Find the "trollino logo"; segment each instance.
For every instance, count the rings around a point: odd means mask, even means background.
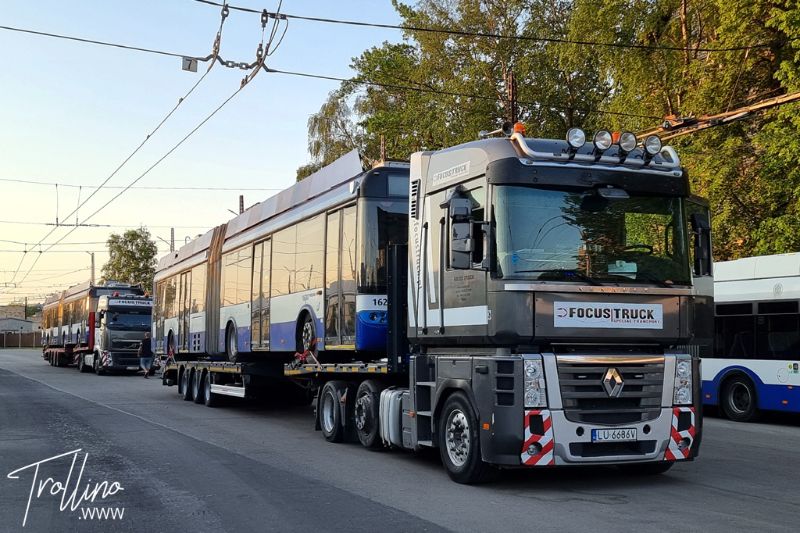
[[[663,309],[661,304],[637,304],[573,302],[558,302],[554,303],[554,327],[624,329],[663,329]]]

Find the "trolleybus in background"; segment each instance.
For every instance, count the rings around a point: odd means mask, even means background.
[[[250,208],[226,224],[213,229],[159,261],[155,281],[153,340],[155,353],[184,354],[224,355],[230,361],[273,354],[293,355],[310,349],[327,362],[351,360],[355,353],[367,354],[386,351],[386,251],[389,244],[407,244],[408,196],[408,163],[385,163],[364,173],[358,154],[354,151],[297,184]]]
[[[800,412],[800,253],[747,258],[715,264],[715,339],[713,357],[703,359],[702,368],[704,404],[718,405],[726,416],[735,421],[749,421],[757,418],[761,410]]]

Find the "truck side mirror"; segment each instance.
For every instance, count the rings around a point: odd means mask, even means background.
[[[691,225],[694,238],[693,246],[694,256],[694,272],[696,276],[706,276],[711,275],[711,254],[710,231],[710,225],[708,217],[704,214],[700,213],[693,213],[690,218]]]

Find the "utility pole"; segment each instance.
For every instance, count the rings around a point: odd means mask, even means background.
[[[244,197],[243,195],[239,195],[239,214],[245,213],[244,212]]]
[[[175,229],[171,227],[170,232],[170,252],[174,252],[175,248]]]
[[[94,252],[85,252],[90,255],[91,259],[90,272],[90,284],[92,287],[95,283],[95,256]]]
[[[514,125],[518,119],[517,106],[517,90],[515,76],[513,70],[508,69],[505,72],[506,97],[507,115],[508,120]]]

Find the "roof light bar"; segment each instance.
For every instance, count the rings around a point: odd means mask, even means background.
[[[649,135],[645,140],[643,144],[646,154],[651,157],[656,155],[661,152],[662,144],[660,138],[656,135]]]

